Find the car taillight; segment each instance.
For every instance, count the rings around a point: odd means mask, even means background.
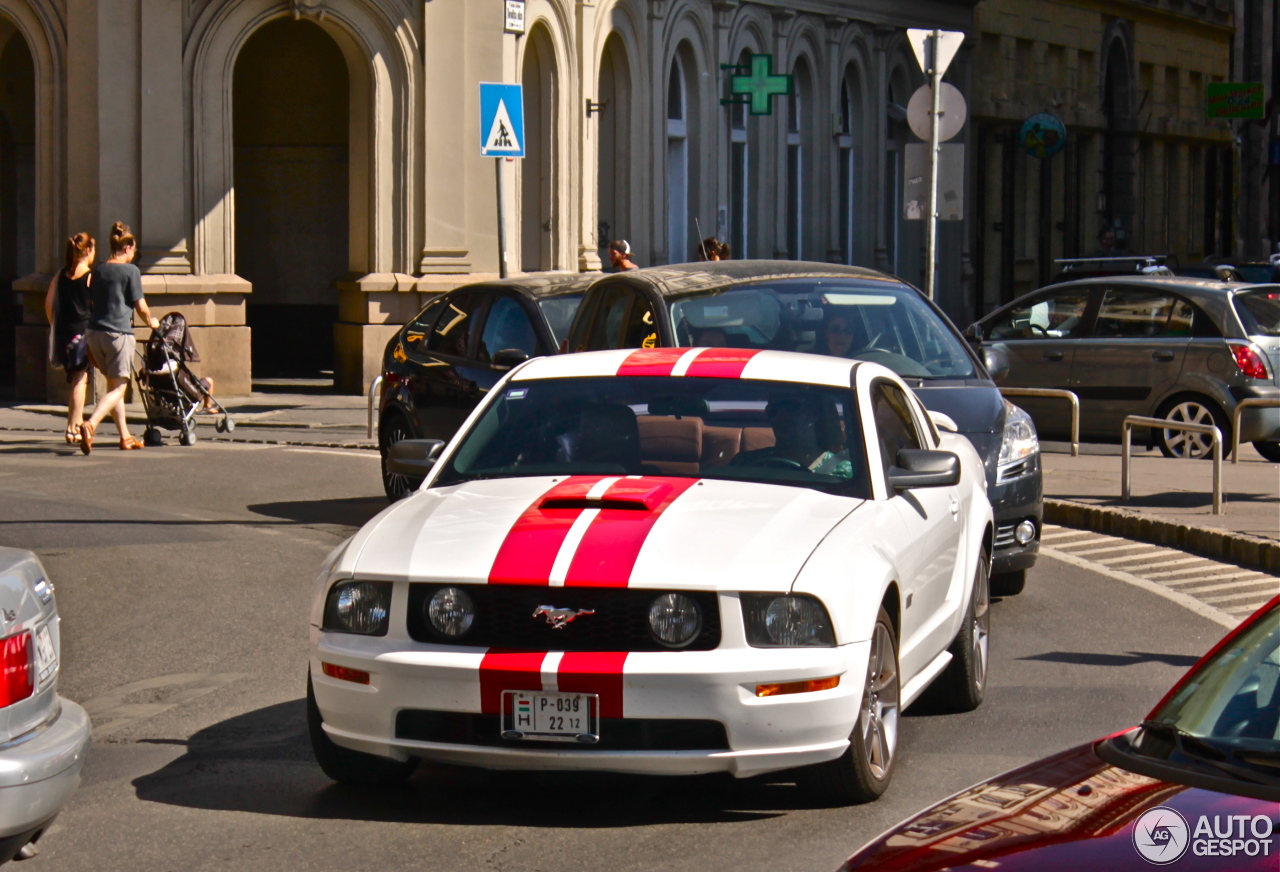
[[[33,692],[33,671],[31,667],[30,633],[23,633],[0,640],[0,708],[9,706],[30,696]]]
[[[1266,362],[1253,345],[1244,343],[1231,343],[1231,348],[1236,364],[1241,372],[1248,377],[1267,380],[1271,378]]]

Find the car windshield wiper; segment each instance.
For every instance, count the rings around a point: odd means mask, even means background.
[[[1141,727],[1144,731],[1165,736],[1173,741],[1178,749],[1184,756],[1227,773],[1238,779],[1261,784],[1273,784],[1280,783],[1280,779],[1269,773],[1259,772],[1252,768],[1233,764],[1228,762],[1226,753],[1213,743],[1166,722],[1148,720],[1141,723]]]

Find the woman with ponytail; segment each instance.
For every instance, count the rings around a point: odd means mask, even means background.
[[[87,233],[79,232],[67,240],[65,266],[50,283],[45,302],[45,311],[51,327],[50,363],[65,371],[70,390],[65,438],[68,444],[75,444],[80,438],[89,366],[87,336],[90,313],[90,285],[92,278],[91,268],[96,252],[96,241]]]
[[[137,251],[136,240],[126,225],[116,221],[111,232],[111,257],[95,270],[92,284],[88,342],[94,365],[108,378],[108,393],[99,400],[91,417],[80,426],[80,449],[86,454],[92,452],[95,430],[108,413],[113,417],[119,433],[121,450],[142,449],[143,442],[129,434],[123,398],[129,383],[136,347],[132,324],[134,310],[154,331],[160,324],[151,313],[143,295],[140,270],[132,263]]]

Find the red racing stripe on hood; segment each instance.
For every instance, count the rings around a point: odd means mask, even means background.
[[[479,671],[481,691],[481,711],[485,714],[501,714],[502,692],[506,690],[542,691],[541,665],[548,654],[543,652],[511,651],[491,648],[483,657]]]
[[[619,480],[604,493],[603,500],[632,494],[641,495],[652,508],[648,511],[604,508],[591,522],[572,559],[565,580],[565,586],[594,587],[626,587],[638,556],[651,530],[667,508],[698,481],[692,478],[646,477]]]
[[[546,499],[583,499],[594,485],[606,476],[572,476],[552,487],[533,502],[514,523],[499,549],[490,571],[488,581],[492,584],[546,585],[558,553],[571,527],[583,510],[579,508],[543,509],[541,505]]]
[[[684,348],[637,349],[623,361],[616,374],[618,376],[670,376],[675,365],[683,354],[689,350]]]
[[[735,379],[740,378],[745,367],[750,360],[759,353],[760,349],[712,348],[700,353],[693,361],[685,374],[688,377],[702,377]]]
[[[557,675],[557,685],[560,692],[590,693],[599,694],[600,718],[623,718],[623,695],[624,681],[623,668],[629,652],[568,652],[563,654]]]

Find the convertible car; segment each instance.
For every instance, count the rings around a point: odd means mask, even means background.
[[[407,778],[421,759],[503,769],[582,769],[674,775],[719,772],[743,776],[790,769],[818,796],[841,803],[875,800],[890,784],[898,749],[900,712],[927,691],[940,706],[970,711],[984,698],[989,651],[989,570],[994,531],[982,461],[946,415],[930,414],[896,374],[877,364],[788,352],[717,348],[674,348],[555,356],[522,363],[496,385],[450,443],[408,439],[392,445],[387,459],[395,471],[425,478],[420,489],[380,514],[327,558],[317,579],[311,615],[308,708],[313,749],[325,773],[339,781],[385,783]]]

